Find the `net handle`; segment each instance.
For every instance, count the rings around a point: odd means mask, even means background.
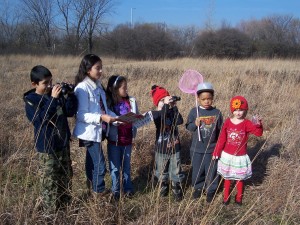
[[[194,93],[195,97],[195,101],[197,116],[198,119],[199,117],[199,112],[198,105],[197,96],[196,92]],[[201,141],[200,128],[201,127],[197,126],[198,138],[199,141]]]

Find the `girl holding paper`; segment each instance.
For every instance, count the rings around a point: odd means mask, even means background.
[[[136,128],[131,125],[133,124],[126,123],[122,123],[116,122],[110,128],[108,136],[108,144],[107,146],[110,172],[112,180],[112,192],[115,200],[119,200],[122,193],[121,191],[120,178],[121,176],[123,180],[122,185],[123,193],[125,197],[132,197],[134,193],[133,187],[131,179],[131,155],[133,138],[135,137],[136,133]],[[128,112],[138,113],[138,109],[137,104],[135,98],[128,96],[127,89],[127,81],[125,77],[117,75],[114,75],[109,78],[107,87],[106,91],[108,108],[112,111],[118,116],[120,116],[130,113]]]

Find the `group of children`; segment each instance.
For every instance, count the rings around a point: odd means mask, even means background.
[[[45,209],[51,211],[55,210],[71,202],[71,188],[72,172],[69,143],[71,134],[68,124],[67,117],[77,116],[73,135],[79,139],[79,145],[86,148],[86,158],[85,163],[87,183],[90,192],[95,198],[108,194],[105,183],[106,163],[101,143],[106,137],[109,166],[112,183],[111,192],[117,201],[122,195],[130,198],[134,193],[133,185],[131,179],[131,160],[132,142],[137,132],[136,127],[117,118],[130,112],[139,113],[136,100],[127,94],[127,81],[125,77],[117,75],[111,76],[105,89],[101,83],[102,69],[102,61],[97,55],[87,54],[82,60],[75,78],[75,90],[62,94],[62,88],[60,84],[52,85],[52,74],[48,69],[40,65],[33,68],[30,74],[31,82],[34,88],[24,94],[25,107],[27,116],[34,126],[35,146],[38,152],[40,167],[41,194]],[[261,137],[263,129],[260,116],[256,125],[245,118],[248,110],[247,100],[241,96],[236,96],[231,99],[230,106],[232,117],[225,120],[224,125],[222,114],[217,108],[213,107],[214,89],[210,83],[200,83],[197,88],[198,106],[191,109],[186,124],[186,129],[192,132],[192,143],[190,149],[190,154],[192,165],[192,176],[193,198],[197,199],[205,192],[207,202],[211,202],[214,198],[220,182],[219,173],[224,179],[224,194],[223,203],[228,204],[230,200],[230,190],[231,180],[236,180],[237,192],[235,199],[236,204],[242,204],[243,188],[243,181],[252,175],[251,162],[247,154],[247,140],[250,133]],[[175,200],[180,201],[183,197],[183,183],[185,176],[181,169],[180,154],[180,140],[177,126],[183,124],[183,119],[176,105],[176,98],[172,97],[166,89],[160,86],[153,85],[150,92],[154,105],[158,108],[149,112],[156,127],[155,162],[155,175],[158,181],[160,196],[167,196],[171,187]]]

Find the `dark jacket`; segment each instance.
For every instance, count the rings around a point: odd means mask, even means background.
[[[48,95],[40,95],[36,93],[34,88],[24,94],[25,107],[26,115],[30,122],[32,122],[34,126],[34,134],[35,146],[38,152],[47,153],[52,153],[56,151],[59,151],[63,148],[69,145],[71,135],[67,119],[67,117],[71,117],[75,115],[77,110],[77,100],[75,94],[68,94],[66,98],[62,96],[58,98],[54,98]]]
[[[205,109],[198,107],[198,115],[201,121],[200,129],[201,141],[199,141],[197,126],[195,125],[195,121],[197,117],[197,107],[191,109],[187,119],[186,126],[187,130],[193,132],[192,137],[193,135],[190,151],[194,152],[203,153],[207,153],[211,154],[214,150],[216,144],[222,127],[223,122],[223,118],[221,112],[217,109],[213,107],[209,109]]]
[[[180,151],[180,142],[179,138],[178,125],[183,124],[183,119],[176,106],[170,108],[169,104],[164,104],[161,111],[152,111],[153,118],[156,128],[156,146],[155,151],[161,153],[167,154],[174,153]]]

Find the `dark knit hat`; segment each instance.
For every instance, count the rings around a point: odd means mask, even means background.
[[[230,102],[230,108],[231,112],[233,112],[237,109],[248,110],[248,104],[246,99],[242,96],[236,96],[232,98]]]
[[[163,98],[170,95],[168,91],[164,88],[156,85],[153,85],[151,89],[151,92],[150,93],[152,97],[154,105],[158,106],[159,101]]]

